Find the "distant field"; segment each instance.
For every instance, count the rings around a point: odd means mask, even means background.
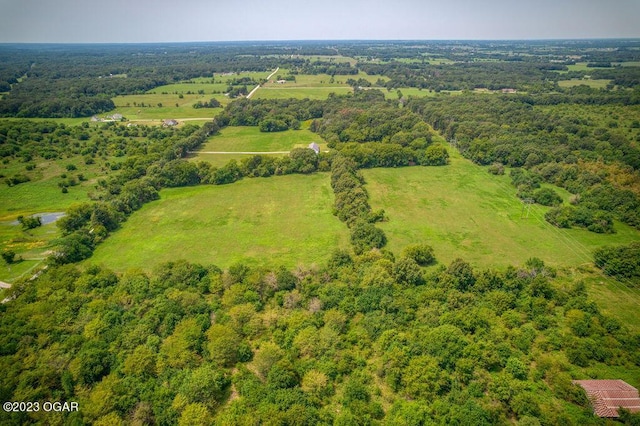
[[[211,118],[221,112],[223,108],[206,108],[194,109],[192,105],[198,101],[206,102],[213,98],[217,99],[224,104],[230,101],[223,95],[184,95],[181,100],[177,94],[148,94],[119,96],[112,99],[117,108],[109,113],[98,115],[102,118],[115,113],[119,113],[129,120],[144,120],[155,119],[153,120],[188,118]]]
[[[318,143],[322,150],[326,150],[326,145],[318,135],[305,129],[284,131],[286,132],[264,133],[259,131],[258,127],[227,127],[222,130],[219,135],[213,136],[198,150],[202,152],[190,157],[194,161],[205,161],[217,167],[225,165],[232,159],[240,160],[252,155],[236,154],[206,154],[205,152],[217,151],[228,152],[266,152],[289,151],[296,147],[306,147],[312,142]],[[277,154],[281,156],[285,154]]]
[[[593,80],[589,79],[580,79],[582,80],[575,79],[570,80],[564,80],[558,81],[558,85],[564,88],[575,87],[581,85],[585,85],[590,87],[599,89],[602,88],[606,88],[611,81],[612,80],[600,79]]]
[[[312,141],[322,145],[322,140],[320,136],[308,130],[304,129],[270,133],[260,132],[259,128],[255,126],[243,126],[241,127],[227,127],[221,130],[219,135],[211,136],[202,146],[200,151],[248,151],[253,152],[288,151],[296,147],[307,147]]]
[[[340,95],[352,92],[351,88],[346,86],[338,87],[276,87],[271,86],[260,88],[252,98],[259,99],[290,99],[288,98],[302,99],[306,98],[316,100],[322,100],[327,99],[330,93]]]
[[[272,72],[250,72],[228,75],[216,74],[213,78],[209,77],[197,78],[188,81],[156,87],[143,94],[119,96],[112,98],[117,108],[104,116],[119,113],[131,120],[146,120],[151,119],[155,120],[187,118],[211,118],[221,112],[223,108],[206,108],[194,109],[192,105],[199,101],[206,102],[215,97],[223,106],[233,101],[223,94],[227,90],[229,80],[246,77],[250,77],[257,81],[265,78]],[[249,91],[254,87],[248,87]]]
[[[578,229],[560,230],[546,223],[543,218],[545,207],[532,206],[528,217],[506,176],[496,177],[489,174],[486,170],[460,158],[453,158],[451,165],[444,167],[419,167],[396,169],[375,169],[363,171],[370,196],[370,203],[373,209],[384,208],[390,220],[379,225],[386,232],[389,240],[388,248],[398,254],[407,244],[424,243],[432,245],[439,261],[446,264],[458,257],[465,259],[480,267],[500,267],[522,264],[530,257],[538,257],[550,264],[557,266],[574,266],[591,262],[592,250],[604,244],[626,243],[640,240],[640,232],[617,222],[615,235],[601,235]]]
[[[87,263],[104,265],[117,271],[133,268],[151,269],[159,263],[182,258],[204,264],[213,264],[224,268],[241,261],[251,265],[288,266],[322,264],[336,247],[348,248],[348,229],[332,215],[333,194],[329,182],[329,173],[319,173],[312,175],[292,175],[267,178],[245,179],[233,184],[220,186],[202,186],[162,190],[160,200],[148,204],[131,216],[121,229],[100,245]]]

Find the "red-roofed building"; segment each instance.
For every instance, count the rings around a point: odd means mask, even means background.
[[[638,390],[632,386],[621,380],[576,380],[572,382],[580,386],[584,389],[592,404],[595,415],[605,418],[615,418],[619,417],[618,408],[622,407],[633,413],[640,412],[640,396]]]

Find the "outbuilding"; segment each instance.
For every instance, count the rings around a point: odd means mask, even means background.
[[[640,412],[640,398],[638,390],[622,380],[574,380],[573,383],[582,387],[585,391],[592,404],[595,415],[602,418],[615,418],[619,417],[618,409],[621,407],[626,409],[633,413]]]

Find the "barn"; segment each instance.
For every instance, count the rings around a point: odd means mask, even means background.
[[[633,413],[640,412],[640,397],[637,389],[622,380],[576,380],[572,382],[582,387],[585,391],[591,402],[596,416],[604,418],[616,418],[620,416],[618,410],[621,406]]]

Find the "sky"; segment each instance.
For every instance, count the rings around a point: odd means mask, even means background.
[[[73,43],[119,43],[264,40],[396,40],[400,39],[439,40],[559,39],[588,38],[640,38],[640,0],[358,0],[277,0],[99,0],[0,0],[0,43],[24,42]]]

